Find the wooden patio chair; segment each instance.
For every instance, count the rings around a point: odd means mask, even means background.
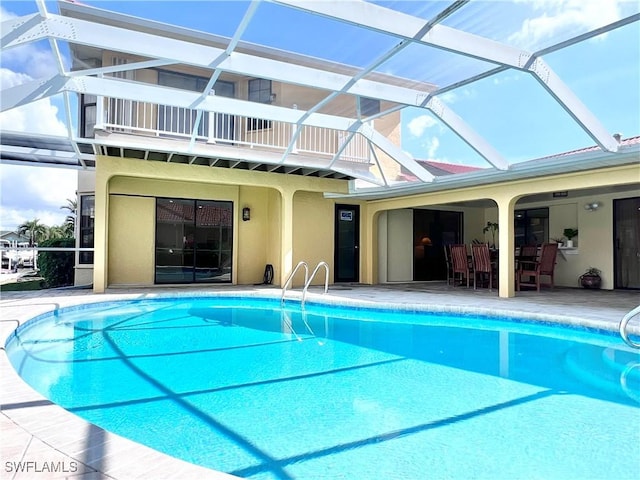
[[[469,261],[466,244],[455,244],[450,246],[451,260],[452,264],[453,284],[455,287],[456,275],[457,273],[460,277],[460,281],[461,285],[465,278],[467,286],[468,288],[470,285],[471,272],[472,270]]]
[[[520,269],[520,262],[522,261],[533,262],[537,261],[538,257],[538,245],[524,245],[519,248],[519,253],[516,259],[516,270]]]
[[[444,245],[444,252],[446,267],[446,273],[447,285],[449,285],[454,282],[454,278],[452,268],[452,264],[450,250],[450,246],[448,245]]]
[[[520,260],[519,267],[516,273],[516,287],[517,291],[521,291],[521,286],[535,286],[537,291],[540,291],[542,276],[548,276],[550,279],[549,283],[542,284],[553,288],[554,284],[554,272],[556,261],[558,247],[558,243],[543,243],[541,249],[539,260],[534,261]],[[523,281],[523,278],[529,279],[527,281]]]
[[[491,291],[493,286],[493,281],[495,273],[495,263],[491,261],[488,244],[483,243],[481,244],[472,244],[472,257],[473,265],[474,289],[477,289],[478,280],[488,279],[488,283],[489,291]]]

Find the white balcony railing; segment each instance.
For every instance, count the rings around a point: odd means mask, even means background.
[[[197,119],[197,110],[114,98],[104,98],[101,115],[98,111],[98,118],[103,117],[102,126],[110,131],[163,137],[190,138]],[[225,145],[266,148],[283,151],[287,149],[296,131],[296,125],[284,122],[219,113],[210,113],[204,112],[196,131],[196,140]],[[349,137],[349,132],[331,129],[303,125],[291,152],[333,157]],[[370,163],[369,150],[366,139],[360,135],[355,135],[341,153],[341,159],[359,163]]]

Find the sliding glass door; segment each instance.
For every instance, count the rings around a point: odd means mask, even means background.
[[[160,284],[187,283],[231,283],[232,266],[233,210],[232,202],[158,198],[156,204],[155,283]]]
[[[640,289],[640,197],[614,200],[614,263],[615,271],[614,288]]]

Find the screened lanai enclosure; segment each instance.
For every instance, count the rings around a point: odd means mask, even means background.
[[[132,193],[154,199],[152,225],[144,225],[157,261],[145,276],[156,283],[238,281],[240,259],[257,249],[241,239],[255,238],[256,220],[246,224],[238,215],[248,205],[244,197],[262,187],[275,226],[263,228],[258,263],[277,263],[281,282],[291,270],[304,220],[289,203],[302,190],[319,194],[313,205],[332,202],[328,215],[339,215],[336,204],[359,210],[345,248],[337,238],[322,256],[337,270],[351,266],[335,280],[373,283],[392,279],[384,269],[403,265],[401,280],[442,280],[444,265],[442,243],[488,241],[501,245],[501,296],[513,295],[513,248],[524,241],[549,242],[567,227],[580,228],[581,249],[570,254],[567,285],[587,263],[604,257],[608,288],[633,286],[640,281],[640,263],[623,260],[640,254],[640,233],[625,229],[637,219],[637,211],[627,208],[638,196],[637,164],[640,157],[640,4],[635,1],[330,1],[263,0],[170,2],[7,1],[3,3],[2,42],[4,77],[0,99],[1,118],[10,119],[39,106],[52,107],[66,127],[66,135],[54,135],[34,122],[3,121],[0,154],[2,164],[72,168],[89,174],[118,165],[114,159],[126,160],[130,178],[172,177],[164,168],[176,164],[194,182],[204,167],[212,182],[234,185],[236,195],[193,195],[187,190],[164,194],[161,187],[119,185],[121,198]],[[109,180],[99,176],[101,184],[78,188],[86,196],[79,203],[95,205],[99,235],[94,236],[94,216],[87,216],[78,248],[95,248],[95,260],[107,271],[109,256]],[[163,198],[184,201],[194,210],[203,205],[223,205],[230,217],[223,222],[199,224],[183,211],[164,216]],[[192,248],[186,244],[188,229],[216,232],[217,239]],[[340,221],[327,218],[320,233],[342,232]],[[485,237],[482,228],[487,222],[501,225],[497,238]],[[94,264],[93,252],[80,252],[76,263]],[[607,207],[592,216],[583,208],[599,201]],[[293,178],[300,187],[293,193],[283,193]],[[386,241],[401,233],[400,248]],[[533,182],[524,189],[516,182]]]
[[[331,175],[365,180],[359,187],[413,182],[430,183],[437,177],[414,161],[443,153],[452,163],[473,165],[484,171],[506,171],[519,162],[593,145],[614,155],[620,146],[613,134],[634,135],[640,130],[620,132],[638,112],[638,93],[621,84],[622,75],[637,79],[639,3],[635,2],[489,2],[485,1],[371,2],[353,1],[322,1],[182,2],[179,15],[171,14],[165,2],[6,2],[6,8],[18,11],[3,17],[2,46],[5,59],[41,49],[51,54],[50,68],[41,68],[42,77],[21,77],[21,84],[2,88],[2,112],[40,99],[55,97],[65,113],[69,136],[56,141],[9,135],[1,150],[4,162],[36,162],[90,168],[97,153],[124,154],[126,149],[143,158],[273,171],[311,175]],[[180,148],[162,148],[142,143],[116,144],[95,134],[96,127],[101,132],[127,132],[182,139]],[[250,158],[216,155],[198,147],[203,144],[263,146],[265,151]],[[376,120],[392,112],[401,112],[403,142],[398,145]],[[287,104],[282,97],[281,84],[307,88],[304,103]],[[207,76],[179,76],[166,70],[180,65],[201,68]],[[229,79],[239,76],[252,78],[247,91],[235,92]],[[597,87],[606,99],[594,99],[585,80],[597,75]],[[392,175],[380,156],[393,160],[404,175]],[[300,150],[322,160],[296,162]],[[152,82],[148,77],[150,68],[160,73]],[[548,127],[561,121],[562,131]],[[364,170],[362,162],[375,166]]]

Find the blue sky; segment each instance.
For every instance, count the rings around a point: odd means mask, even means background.
[[[440,98],[511,163],[593,145],[593,141],[546,92],[531,74],[513,70],[508,71],[446,93]],[[635,23],[543,57],[553,70],[599,119],[608,131],[627,137],[640,135],[640,22]],[[640,3],[634,0],[517,0],[512,3],[501,1],[476,1],[447,18],[443,24],[532,51],[640,11]],[[259,8],[243,39],[257,43],[363,67],[397,43],[396,39],[265,2]],[[61,223],[66,215],[59,207],[75,196],[75,172],[40,168],[2,165],[2,204],[1,229],[12,229],[22,222],[36,218],[49,225]],[[84,1],[97,7],[231,37],[245,12],[247,3],[242,1],[159,1],[98,2]],[[408,108],[402,112],[402,148],[416,158],[483,166],[487,163],[427,110]],[[493,67],[490,63],[423,46],[411,46],[396,58],[381,65],[376,71],[402,76],[416,82],[428,82],[443,86]],[[2,88],[55,73],[55,65],[46,42],[6,52],[2,59]],[[64,134],[64,118],[61,97],[0,115],[0,128],[29,130]],[[427,20],[446,6],[446,2],[379,2]],[[5,0],[0,7],[3,19],[35,12],[35,2]],[[56,2],[46,2],[50,11],[57,12]]]

